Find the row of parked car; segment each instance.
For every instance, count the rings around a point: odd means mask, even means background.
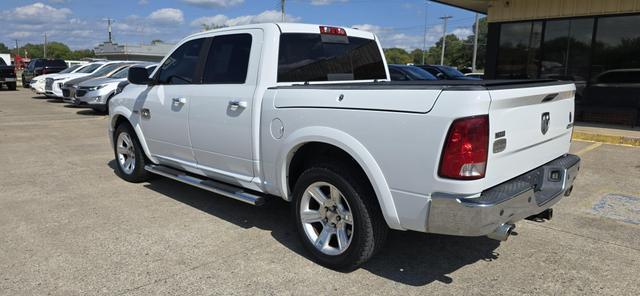
[[[157,66],[157,64],[147,62],[129,61],[98,61],[82,65],[77,65],[67,68],[56,73],[46,74],[36,76],[31,79],[24,77],[22,82],[24,87],[31,88],[35,93],[44,95],[51,98],[61,99],[65,102],[78,106],[83,106],[92,108],[97,112],[108,112],[108,103],[111,98],[120,92],[129,83],[127,80],[129,70],[131,66],[143,66],[150,74]]]
[[[390,64],[389,66],[390,79],[393,81],[404,81],[427,80],[480,80],[482,77],[475,73],[469,74],[464,74],[455,68],[453,67],[441,65],[410,65]]]

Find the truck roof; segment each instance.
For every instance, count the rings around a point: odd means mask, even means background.
[[[259,24],[253,24],[227,27],[201,32],[190,35],[183,39],[184,40],[202,36],[203,37],[219,32],[230,31],[244,29],[261,29],[267,31],[271,30],[280,32],[281,33],[320,33],[319,29],[321,26],[338,27],[342,28],[346,31],[348,36],[370,39],[377,39],[373,33],[357,29],[346,27],[315,24],[291,23],[261,23]]]

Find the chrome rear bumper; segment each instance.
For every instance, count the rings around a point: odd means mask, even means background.
[[[570,194],[580,167],[580,158],[575,155],[567,154],[529,172],[484,191],[479,198],[460,198],[450,194],[433,194],[429,211],[427,228],[428,232],[453,235],[468,236],[481,236],[490,234],[503,225],[510,224],[541,212],[556,204],[562,197]]]

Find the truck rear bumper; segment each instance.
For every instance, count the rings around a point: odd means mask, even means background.
[[[567,154],[520,176],[486,190],[478,198],[459,198],[452,194],[432,194],[427,226],[427,232],[463,236],[478,236],[489,235],[506,224],[510,224],[541,212],[556,204],[562,197],[570,194],[580,167],[580,158],[575,155]]]

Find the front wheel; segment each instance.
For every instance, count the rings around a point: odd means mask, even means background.
[[[7,83],[7,86],[9,90],[14,91],[18,88],[17,87],[16,82],[9,82],[11,83]]]
[[[319,263],[332,269],[349,270],[357,267],[369,259],[381,248],[385,241],[388,229],[377,203],[375,195],[362,176],[336,164],[328,164],[315,166],[304,171],[296,182],[294,193],[295,203],[294,214],[299,234],[306,249],[310,251]]]
[[[144,168],[147,163],[147,159],[136,135],[133,129],[129,124],[123,123],[118,126],[114,135],[114,149],[116,164],[116,172],[119,177],[129,182],[137,183],[147,181],[150,175]]]

